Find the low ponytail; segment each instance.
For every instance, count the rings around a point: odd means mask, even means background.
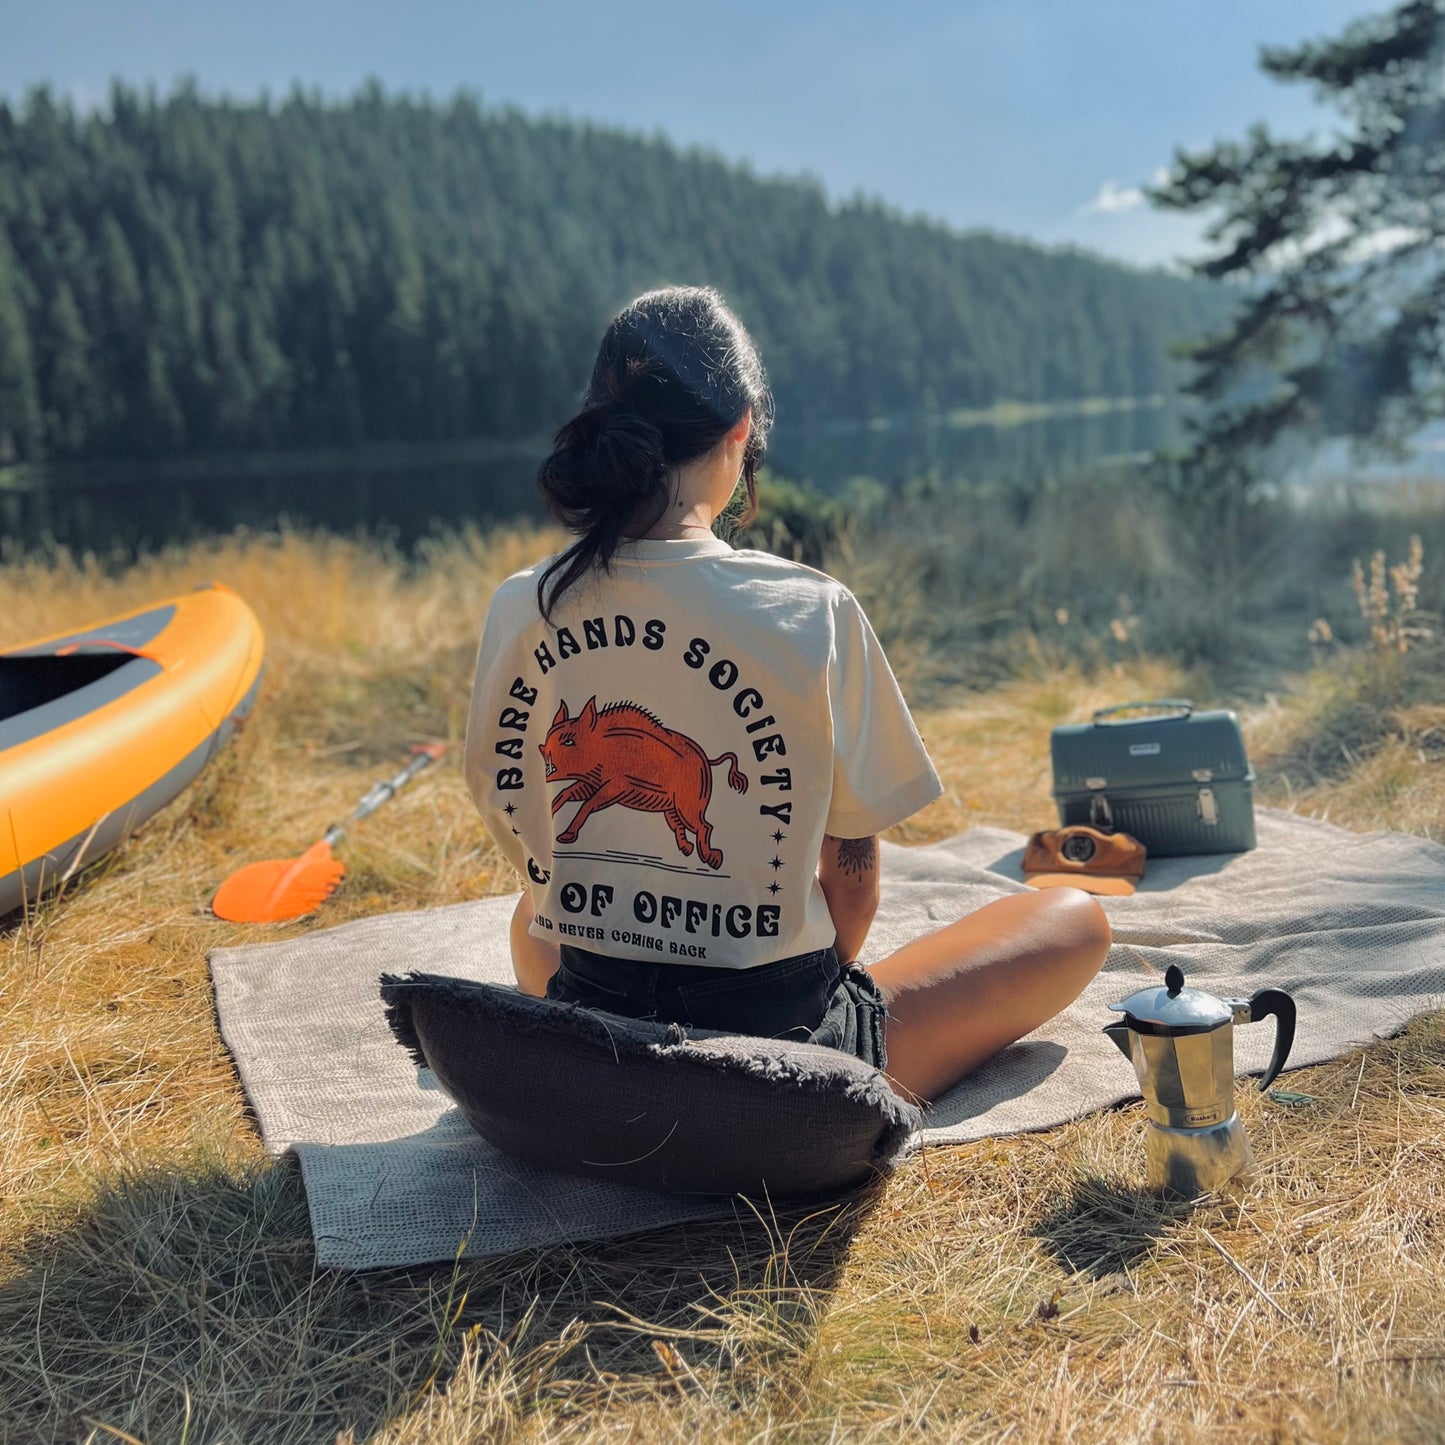
[[[641,296],[614,319],[603,338],[582,410],[559,429],[538,474],[538,487],[552,515],[579,538],[544,569],[536,586],[539,611],[549,620],[561,597],[591,570],[607,571],[623,538],[648,532],[668,510],[673,470],[709,454],[749,410],[753,418],[742,470],[751,508],[756,500],[755,472],[763,454],[772,417],[772,400],[754,343],[718,293],[710,288],[673,287]]]

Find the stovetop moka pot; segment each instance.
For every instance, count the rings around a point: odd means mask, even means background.
[[[1264,989],[1248,999],[1220,999],[1202,991],[1185,987],[1182,969],[1172,964],[1166,972],[1164,987],[1146,988],[1108,1007],[1125,1018],[1103,1029],[1135,1068],[1150,1120],[1146,1138],[1146,1160],[1150,1186],[1188,1196],[1207,1192],[1249,1172],[1254,1161],[1234,1104],[1233,1026],[1275,1016],[1277,1023],[1273,1055],[1258,1087],[1264,1091],[1283,1068],[1293,1041],[1296,1018],[1295,1000],[1279,989]]]

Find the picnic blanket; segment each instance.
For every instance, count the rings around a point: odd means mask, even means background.
[[[378,974],[420,970],[509,983],[508,923],[516,895],[417,912],[386,915],[276,942],[216,950],[210,958],[220,1024],[270,1152],[299,1155],[320,1264],[360,1269],[496,1254],[566,1240],[595,1240],[734,1211],[733,1200],[657,1193],[538,1169],[506,1157],[474,1134],[425,1070],[418,1070],[388,1031],[377,992]],[[1275,985],[1293,993],[1300,1012],[1291,1067],[1319,1062],[1398,1030],[1415,1014],[1445,1005],[1445,847],[1406,835],[1355,833],[1287,813],[1261,810],[1254,853],[1152,861],[1138,894],[1104,900],[1116,942],[1103,972],[1067,1011],[969,1076],[929,1109],[918,1147],[1054,1126],[1138,1094],[1133,1072],[1099,1029],[1114,1017],[1105,1008],[1179,963],[1191,984],[1228,997]],[[883,894],[864,962],[1022,887],[1022,835],[982,827],[923,848],[882,845]],[[1236,1060],[1241,1071],[1264,1068],[1274,1032],[1264,1025],[1236,1030]]]

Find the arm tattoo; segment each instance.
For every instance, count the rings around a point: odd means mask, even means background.
[[[874,869],[876,864],[875,838],[871,836],[854,839],[839,839],[828,836],[828,840],[837,844],[837,864],[844,873],[859,876]]]

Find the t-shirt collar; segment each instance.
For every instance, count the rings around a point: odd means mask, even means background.
[[[613,560],[620,562],[684,561],[696,558],[729,555],[735,550],[725,541],[715,536],[703,538],[665,539],[628,539],[619,544]]]

